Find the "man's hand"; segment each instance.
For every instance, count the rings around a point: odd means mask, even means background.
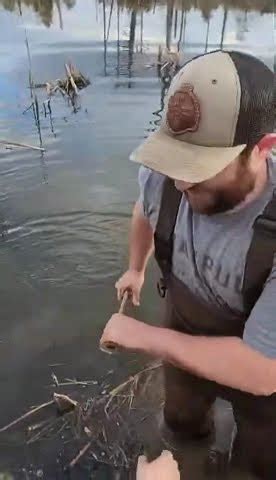
[[[178,466],[171,453],[167,451],[163,451],[162,455],[154,461],[149,464],[144,456],[139,457],[138,463],[136,480],[180,480],[180,474]]]
[[[111,343],[115,345],[124,349],[136,351],[141,351],[147,349],[147,342],[151,337],[150,333],[151,327],[142,322],[136,320],[132,318],[122,314],[114,314],[109,321],[106,326],[103,333],[100,343],[103,347],[106,344]]]
[[[135,306],[138,306],[140,303],[140,294],[142,287],[144,283],[144,274],[135,270],[127,270],[124,274],[117,282],[114,287],[117,289],[118,300],[121,300],[126,290],[128,290],[132,298],[132,301]]]

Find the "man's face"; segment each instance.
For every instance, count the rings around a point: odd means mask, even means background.
[[[177,189],[184,193],[192,209],[199,214],[211,215],[228,211],[232,209],[244,201],[246,197],[254,188],[256,179],[256,175],[250,167],[250,159],[239,158],[216,176],[208,180],[201,183],[193,184],[176,180],[175,185]]]

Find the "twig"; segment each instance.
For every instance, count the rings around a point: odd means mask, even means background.
[[[29,411],[25,414],[15,420],[9,424],[4,427],[0,429],[0,433],[2,433],[7,430],[9,429],[23,420],[36,413],[44,408],[53,404],[54,404],[54,400],[52,400],[37,407]]]
[[[113,397],[117,396],[119,392],[121,392],[129,383],[133,382],[134,378],[134,376],[131,376],[123,383],[114,388],[110,393],[109,391],[110,396]]]
[[[69,467],[70,469],[74,467],[79,461],[82,457],[88,451],[91,446],[92,441],[89,441],[80,451],[74,459],[70,462]]]
[[[129,297],[129,293],[130,292],[126,291],[123,296],[123,297],[119,310],[118,314],[123,314]]]
[[[72,378],[74,379],[69,378],[65,378],[65,381],[68,382],[72,382],[72,384],[76,384],[83,385],[87,386],[88,385],[98,384],[98,382],[94,380],[79,380]]]
[[[101,345],[100,344],[100,348],[103,352],[111,354],[114,352],[118,350],[118,346],[115,343],[107,341]],[[129,297],[129,292],[126,290],[124,293],[120,306],[118,313],[121,314],[123,314]]]
[[[53,371],[51,374],[51,377],[56,387],[59,387],[59,382],[57,377]]]
[[[60,428],[55,434],[55,438],[56,437],[68,426],[69,422],[67,419]]]
[[[35,442],[40,439],[40,438],[51,430],[52,426],[56,424],[57,420],[55,418],[54,420],[50,420],[42,429],[27,441],[27,445],[31,444]]]
[[[129,463],[125,453],[123,449],[121,448],[123,447],[118,446],[118,449],[121,454],[122,457],[125,463],[125,466],[128,467]]]
[[[160,368],[162,364],[160,363],[156,363],[158,364],[155,364],[142,370],[133,376],[130,376],[125,382],[120,385],[119,385],[116,387],[111,391],[109,393],[110,396],[117,396],[119,392],[121,392],[128,384],[132,382],[136,382],[142,374],[146,373],[146,372],[154,370]]]
[[[65,68],[68,76],[70,80],[72,86],[77,96],[79,93],[79,92],[75,82],[72,75],[70,67],[69,68],[68,64],[65,64]]]
[[[49,419],[45,420],[37,424],[31,425],[28,427],[28,432],[33,432],[37,430],[42,427],[44,427],[46,423],[48,423]]]
[[[152,371],[161,367],[162,363],[157,363],[144,369],[133,376],[131,376],[123,383],[119,385],[109,392],[108,394],[110,397],[107,403],[104,408],[104,412],[108,420],[110,417],[110,412],[108,412],[108,409],[115,397],[124,397],[124,401],[126,401],[126,399],[129,399],[130,410],[132,407],[132,403],[134,398],[134,394],[133,392],[129,395],[120,395],[120,392],[126,388],[132,382],[137,390],[137,385],[141,375],[147,372]]]
[[[75,386],[83,386],[96,385],[99,383],[96,381],[80,381],[68,379],[64,379],[67,381],[63,382],[59,382],[58,385],[58,387],[70,386],[74,385]],[[57,386],[56,383],[54,386]],[[50,385],[52,386],[54,385]]]
[[[60,93],[61,93],[63,97],[67,96],[67,94],[65,90],[60,86],[58,87],[58,91],[60,91]]]
[[[54,367],[67,365],[64,363],[55,363],[53,364],[48,364],[49,367]]]
[[[47,83],[36,83],[38,84],[34,84],[33,87],[33,88],[37,89],[44,88],[46,87]]]
[[[22,143],[16,142],[12,142],[8,141],[0,140],[0,144],[7,146],[13,146],[18,147],[29,148],[31,149],[40,151],[45,152],[45,149],[40,147],[30,145]]]
[[[22,113],[22,115],[23,115],[33,107],[33,103],[31,103],[31,105],[25,109]]]

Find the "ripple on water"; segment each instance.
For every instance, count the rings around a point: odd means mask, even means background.
[[[85,285],[92,282],[101,283],[105,280],[118,274],[122,267],[122,258],[126,250],[128,223],[128,215],[115,212],[109,213],[93,212],[85,211],[74,211],[51,215],[37,219],[31,219],[20,225],[14,226],[9,225],[4,234],[4,246],[14,249],[17,256],[17,262],[34,281],[60,285],[69,284],[74,286]]]

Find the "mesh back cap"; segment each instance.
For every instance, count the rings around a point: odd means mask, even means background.
[[[131,160],[135,161],[174,179],[195,183],[203,181],[216,175],[232,162],[244,149],[248,145],[254,145],[266,132],[261,132],[265,116],[270,118],[272,105],[270,96],[273,74],[262,62],[255,58],[239,52],[225,52],[221,50],[200,56],[187,63],[173,79],[166,98],[164,112],[159,130],[152,134],[131,156]]]

